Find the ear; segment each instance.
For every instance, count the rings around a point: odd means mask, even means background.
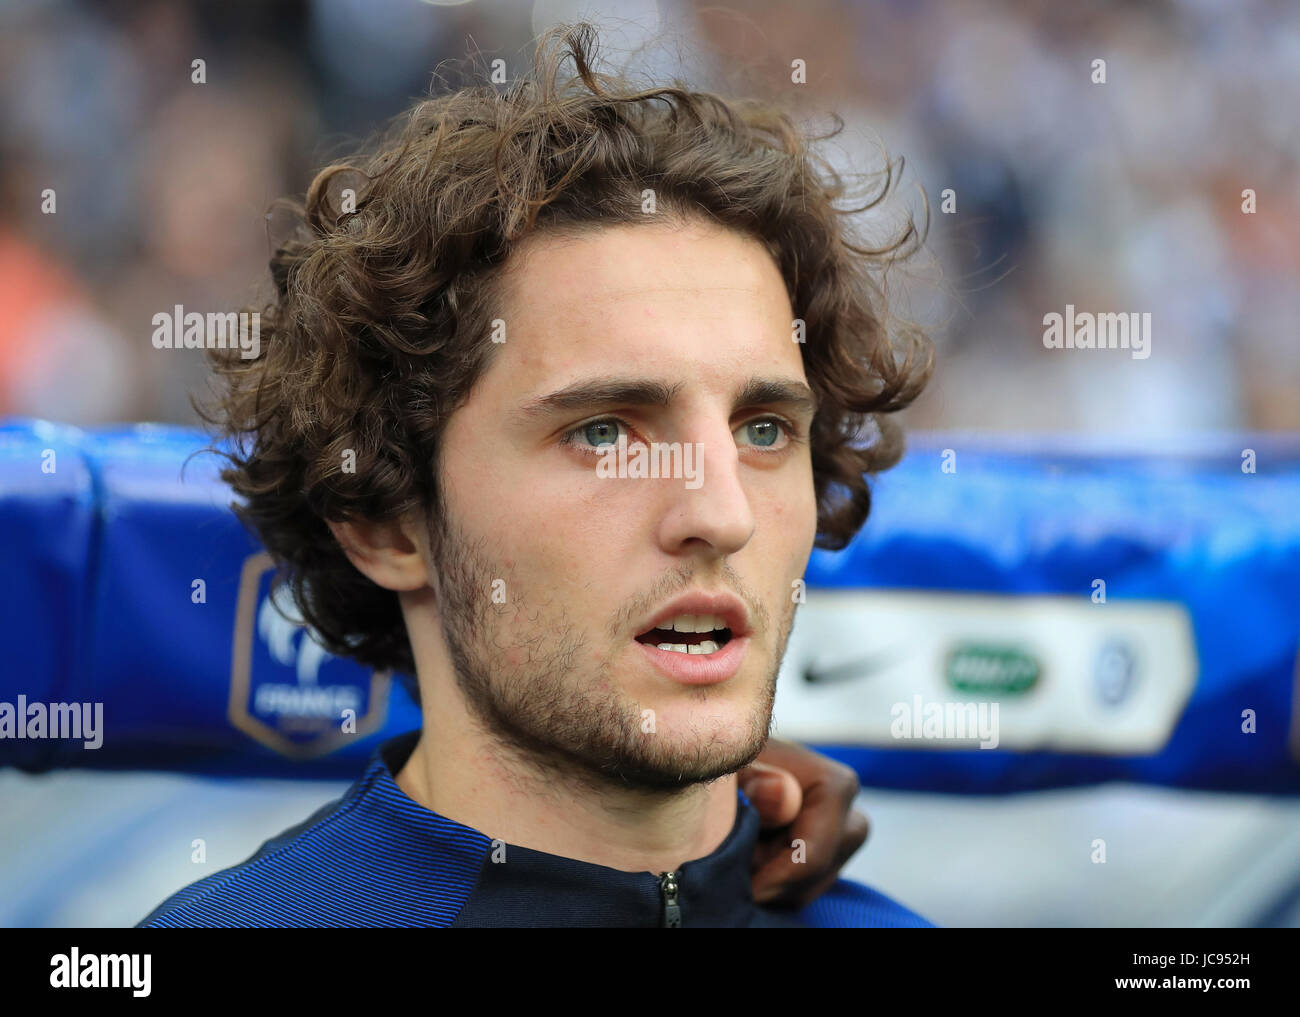
[[[417,590],[427,585],[429,579],[426,533],[413,516],[408,516],[401,519],[381,522],[366,520],[326,523],[352,564],[364,575],[381,587],[396,591]]]

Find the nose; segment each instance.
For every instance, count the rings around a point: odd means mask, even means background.
[[[659,536],[661,547],[669,554],[678,555],[695,547],[710,549],[715,556],[724,557],[738,551],[748,543],[755,529],[755,519],[744,484],[742,468],[733,436],[726,421],[706,428],[693,428],[690,437],[694,469],[699,471],[696,481],[674,480],[666,485],[670,491],[661,521]]]

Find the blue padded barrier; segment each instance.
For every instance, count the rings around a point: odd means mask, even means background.
[[[1059,440],[934,435],[915,437],[905,461],[875,481],[872,517],[845,552],[814,552],[778,690],[776,733],[815,745],[853,765],[867,785],[944,792],[996,793],[1122,780],[1195,788],[1292,793],[1300,790],[1295,661],[1300,640],[1300,442],[1256,437],[1226,438],[1189,449],[1099,451]],[[143,424],[88,432],[37,421],[11,420],[0,426],[0,544],[3,548],[5,665],[0,675],[0,703],[101,704],[102,744],[90,749],[84,739],[0,738],[0,763],[33,771],[66,766],[157,769],[212,774],[345,778],[356,775],[378,740],[420,725],[419,712],[396,681],[330,655],[271,603],[269,560],[230,512],[217,456],[191,456],[206,440],[190,429]],[[1243,448],[1255,450],[1255,472],[1242,472]],[[997,706],[996,731],[976,731]]]

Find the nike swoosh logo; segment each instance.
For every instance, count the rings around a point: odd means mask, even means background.
[[[809,684],[836,684],[870,677],[894,662],[898,656],[897,651],[889,650],[855,658],[847,662],[823,669],[806,666],[803,671],[804,681]]]

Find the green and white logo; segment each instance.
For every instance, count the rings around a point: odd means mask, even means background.
[[[1043,669],[1035,656],[1015,646],[980,643],[958,645],[948,653],[945,670],[946,679],[952,688],[961,692],[992,696],[1025,694],[1038,683]]]

